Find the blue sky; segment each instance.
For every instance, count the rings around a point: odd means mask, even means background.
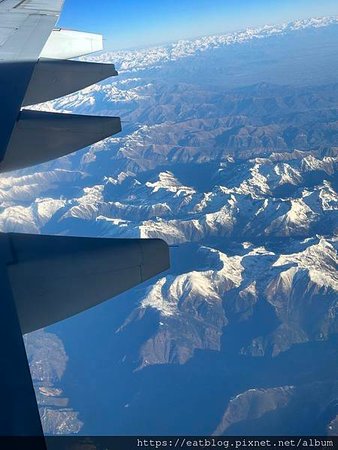
[[[224,33],[252,26],[262,25],[266,23],[276,23],[314,16],[333,15],[338,15],[338,0],[332,0],[98,0],[94,1],[73,0],[66,0],[62,16],[59,22],[60,26],[103,33],[106,39],[106,49],[111,50],[115,49],[139,47],[153,45],[166,42],[216,33]]]

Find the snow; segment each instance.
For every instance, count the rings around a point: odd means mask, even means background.
[[[288,255],[281,255],[273,265],[273,267],[277,267],[284,266],[288,264],[296,264],[299,269],[306,269],[312,282],[316,284],[320,287],[329,287],[338,292],[338,274],[336,269],[338,261],[337,252],[333,245],[324,238],[322,237],[317,238],[318,242],[308,246],[303,252],[296,253],[292,253]]]
[[[173,279],[172,277],[167,277],[159,280],[148,292],[145,298],[141,302],[141,307],[144,308],[150,307],[159,311],[162,316],[166,317],[174,315],[177,311],[177,298],[173,297],[165,297],[163,294],[163,289],[166,284],[171,282],[169,281]]]
[[[175,277],[169,276],[160,280],[148,291],[146,296],[141,302],[140,308],[146,308],[150,307],[159,311],[162,317],[174,316],[180,313],[179,306],[181,302],[194,301],[197,297],[208,303],[221,302],[223,294],[228,290],[241,284],[243,267],[241,264],[242,258],[237,256],[230,257],[214,249],[206,247],[202,247],[200,251],[208,253],[211,258],[212,264],[210,270],[198,271],[195,270]],[[216,269],[219,265],[221,262],[221,267]]]
[[[196,192],[192,188],[183,186],[174,176],[172,173],[167,171],[168,172],[160,172],[159,174],[158,181],[154,182],[146,182],[146,186],[152,189],[152,192],[155,193],[161,189],[167,190],[168,191],[173,192],[177,195],[182,195],[182,193],[187,194],[193,194]]]
[[[137,72],[143,69],[160,67],[166,63],[195,55],[211,49],[215,49],[223,46],[238,45],[248,42],[255,39],[265,39],[269,37],[306,29],[323,27],[338,23],[338,16],[314,18],[276,25],[267,25],[257,28],[249,28],[243,31],[224,34],[207,36],[195,39],[187,40],[180,40],[170,45],[130,51],[125,51],[107,52],[95,57],[81,58],[84,60],[88,60],[104,62],[115,62],[121,75],[126,72]]]

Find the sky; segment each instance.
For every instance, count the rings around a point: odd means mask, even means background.
[[[63,12],[59,22],[59,26],[69,28],[102,33],[105,38],[105,49],[110,50],[144,47],[207,35],[231,32],[253,26],[291,21],[296,19],[329,15],[338,15],[338,0],[332,0],[98,0],[94,1],[72,0],[65,0]]]

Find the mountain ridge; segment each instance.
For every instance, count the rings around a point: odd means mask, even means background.
[[[336,179],[338,98],[337,93],[337,18],[263,29],[260,40],[254,32],[215,39],[217,48],[203,47],[203,39],[157,50],[138,53],[99,55],[97,61],[116,59],[118,65],[125,64],[120,76],[66,97],[33,108],[54,111],[122,115],[123,133],[66,157],[34,168],[8,174],[0,177],[0,230],[51,234],[120,237],[162,237],[171,245],[172,263],[171,271],[101,306],[26,338],[45,429],[52,433],[117,434],[241,434],[250,429],[251,434],[333,434],[336,425],[337,323],[337,240],[338,188]],[[40,352],[44,344],[54,358]]]

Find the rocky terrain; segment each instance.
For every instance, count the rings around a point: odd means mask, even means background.
[[[31,373],[40,410],[41,418],[45,434],[54,434],[61,435],[78,433],[83,425],[78,418],[78,413],[72,410],[69,406],[69,399],[63,396],[63,390],[61,382],[68,360],[62,341],[56,335],[40,330],[25,336],[24,340],[29,361]]]
[[[324,18],[218,36],[213,36],[151,49],[100,55],[96,60],[116,62],[121,77],[95,85],[75,94],[34,108],[54,111],[122,115],[124,132],[75,154],[35,168],[5,175],[0,178],[0,231],[119,237],[161,237],[171,245],[172,267],[167,273],[90,311],[25,338],[45,431],[52,434],[225,434],[334,435],[337,431],[337,307],[338,303],[337,242],[338,65],[337,18]]]

